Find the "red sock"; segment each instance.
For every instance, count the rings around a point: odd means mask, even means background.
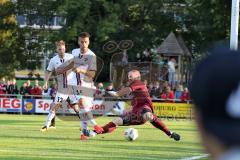
[[[102,127],[104,131],[101,133],[109,133],[113,132],[116,128],[116,126],[113,122],[109,122],[109,123]]]
[[[171,133],[166,126],[158,117],[154,115],[153,121],[151,123],[153,126],[161,130],[166,134],[169,136],[171,135]]]

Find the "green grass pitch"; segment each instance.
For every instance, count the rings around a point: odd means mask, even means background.
[[[72,159],[101,160],[125,160],[129,159],[138,160],[149,160],[160,159],[164,160],[171,159],[185,159],[192,157],[204,155],[204,151],[200,143],[194,122],[189,120],[168,121],[164,121],[168,127],[182,136],[182,140],[179,142],[174,141],[163,134],[160,130],[156,129],[149,124],[138,126],[134,126],[134,128],[138,129],[139,137],[136,141],[125,141],[123,134],[124,130],[129,127],[119,127],[114,133],[103,135],[99,135],[86,141],[79,141],[79,121],[67,121],[56,119],[57,129],[43,133],[39,132],[47,115],[24,115],[0,114],[0,159],[11,160],[41,160],[45,159],[52,160],[61,160],[59,159],[68,160]],[[112,119],[112,117],[101,117],[96,119],[99,124],[104,124]]]

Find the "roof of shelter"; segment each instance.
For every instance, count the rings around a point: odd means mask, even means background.
[[[184,41],[181,35],[176,36],[173,32],[170,32],[170,33],[167,37],[158,48],[158,52],[159,54],[163,54],[167,56],[176,56],[180,55],[185,56],[191,56],[191,54],[187,47],[186,46]]]

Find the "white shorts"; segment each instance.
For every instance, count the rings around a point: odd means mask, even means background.
[[[96,92],[96,88],[92,82],[87,82],[81,81],[81,85],[78,86],[78,90],[80,93],[81,97],[87,97],[92,98],[95,92]]]
[[[79,86],[80,94],[80,98],[82,102],[83,106],[80,106],[80,112],[83,113],[91,111],[93,107],[93,100],[94,100],[93,96],[95,92],[96,88],[93,83],[89,82],[87,82],[81,81],[81,86]]]
[[[81,95],[81,100],[83,105],[81,106],[80,107],[80,113],[84,113],[89,112],[92,110],[93,106],[93,98],[86,97],[82,97]]]
[[[86,82],[82,82],[80,86],[71,86],[71,85],[66,88],[63,88],[59,90],[61,91],[57,91],[56,96],[53,102],[55,103],[53,104],[62,103],[68,100],[68,99],[70,100],[70,104],[74,104],[79,102],[80,98],[82,100],[83,104],[83,106],[80,106],[80,112],[82,112],[82,113],[91,111],[93,106],[93,100],[94,100],[93,96],[96,88],[93,83]]]
[[[55,98],[53,102],[55,104],[59,103],[63,103],[63,102],[68,100],[69,98],[70,104],[78,103],[78,101],[81,97],[76,90],[76,88],[74,87],[69,87],[67,88],[62,89],[59,91],[57,91]]]

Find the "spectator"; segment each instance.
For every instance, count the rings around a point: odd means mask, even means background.
[[[163,91],[167,89],[167,87],[169,87],[168,81],[163,81],[161,88],[162,92]]]
[[[36,80],[34,81],[34,85],[35,85],[39,86],[39,82],[40,81]]]
[[[181,95],[180,98],[182,102],[186,102],[191,100],[190,93],[187,87],[185,87],[184,90]]]
[[[16,84],[16,80],[15,79],[11,81],[10,80],[8,85],[7,88],[7,94],[18,94],[19,91],[17,85]]]
[[[45,97],[49,97],[50,96],[50,92],[51,88],[47,88],[49,89],[44,89],[46,90],[42,89],[42,95]]]
[[[181,97],[183,90],[183,85],[179,84],[176,85],[175,97],[176,101],[180,101],[181,100],[180,96]]]
[[[160,58],[159,56],[160,62],[160,66],[162,66],[166,64],[167,63],[165,59],[163,54],[160,54]]]
[[[165,90],[164,89],[161,95],[161,99],[165,101],[163,102],[174,102],[174,92],[172,91],[170,86],[167,86]]]
[[[175,88],[176,76],[176,68],[175,70],[176,64],[176,60],[173,58],[172,57],[168,63],[168,80],[170,86],[172,86],[170,87],[174,89]]]
[[[28,94],[30,95],[31,93],[32,86],[31,85],[31,81],[29,80],[26,81],[26,86]]]
[[[50,87],[51,88],[43,89],[42,90],[42,95],[45,97],[50,97],[50,93],[52,88],[52,83]],[[37,81],[37,83],[38,83],[38,82]]]
[[[3,84],[6,84],[6,79],[3,77],[1,80]]]
[[[147,86],[147,88],[149,92],[150,93],[153,87],[153,84],[151,83],[150,82]]]
[[[150,49],[147,49],[143,51],[142,63],[143,62],[151,62]]]
[[[23,98],[27,98],[27,97],[29,94],[27,86],[27,83],[24,83],[20,88],[20,94],[23,95]]]
[[[30,92],[31,95],[35,95],[35,97],[32,97],[38,99],[43,97],[41,97],[42,95],[42,90],[40,86],[39,88],[38,81],[39,80],[35,80],[34,88],[31,89]]]
[[[107,86],[106,91],[115,91],[115,90],[112,83],[110,83],[108,87]]]
[[[10,80],[8,80],[6,86],[5,85],[6,89],[6,94],[9,94],[10,90],[10,86],[12,83],[12,81]]]
[[[211,159],[218,160],[240,160],[240,113],[240,74],[236,74],[240,71],[240,51],[229,51],[229,49],[221,48],[213,51],[209,57],[208,57],[197,66],[193,75],[192,80],[190,87],[190,92],[195,104],[195,118],[197,125],[204,147],[211,157]]]
[[[56,95],[57,91],[57,84],[55,83],[53,83],[50,89],[50,93],[51,99],[54,99]]]
[[[139,62],[141,62],[141,57],[140,53],[137,53],[136,57],[136,61]]]
[[[155,81],[153,86],[151,90],[150,89],[150,94],[151,98],[155,99],[160,98],[161,90],[160,89],[160,85],[158,81]]]
[[[146,87],[147,85],[148,87],[148,81],[147,80],[143,80],[143,81]]]
[[[105,94],[106,97],[113,97],[111,95],[106,92],[111,91],[116,91],[114,88],[112,83],[110,83],[108,87],[107,87],[105,91],[106,91]]]
[[[4,97],[4,94],[6,94],[6,86],[3,81],[0,81],[0,97]]]
[[[105,94],[105,89],[103,87],[103,83],[99,82],[101,83],[98,83],[97,88],[95,93],[95,97],[98,98],[102,98]]]

